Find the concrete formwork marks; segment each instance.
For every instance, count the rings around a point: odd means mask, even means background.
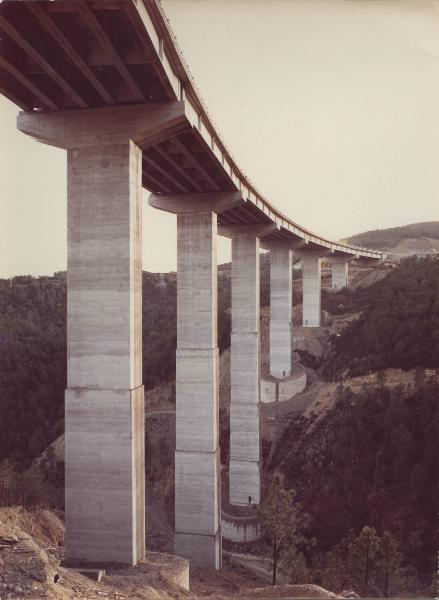
[[[259,410],[259,381],[260,375],[259,346],[259,240],[254,234],[238,233],[232,237],[232,323],[231,346],[231,402],[230,425],[230,463],[229,482],[230,502],[236,504],[260,503],[260,433]]]
[[[292,251],[287,248],[274,246],[270,252],[270,375],[279,378],[287,377],[291,374],[292,356],[292,347],[291,343],[292,329]]]
[[[303,327],[319,327],[321,314],[321,258],[312,254],[304,254],[302,261],[303,291]]]

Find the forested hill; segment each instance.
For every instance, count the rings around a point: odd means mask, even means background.
[[[388,389],[384,380],[377,377],[377,382],[357,394],[340,384],[336,406],[316,422],[302,418],[292,420],[277,445],[270,467],[284,472],[287,486],[296,490],[305,510],[311,517],[310,536],[315,536],[317,542],[313,552],[313,564],[319,567],[324,579],[315,582],[332,589],[354,589],[364,597],[386,595],[382,561],[376,546],[369,556],[369,585],[365,585],[365,550],[361,556],[351,551],[354,538],[372,527],[371,548],[378,538],[390,534],[396,554],[388,562],[392,596],[406,595],[411,586],[403,574],[413,576],[413,590],[422,590],[430,584],[437,567],[437,519],[439,436],[439,384],[434,380],[425,380],[420,375],[414,388],[403,393],[402,388]],[[397,559],[398,552],[404,557]]]
[[[411,239],[428,238],[437,239],[439,245],[439,221],[417,223],[395,228],[381,229],[364,232],[347,238],[347,242],[357,246],[373,248],[379,249],[392,248],[396,247],[398,243],[405,239]]]
[[[419,367],[426,368],[439,368],[439,261],[431,258],[418,259],[412,258],[405,260],[388,276],[368,288],[342,291],[329,297],[326,301],[325,308],[331,312],[338,312],[340,305],[344,311],[358,312],[362,311],[359,319],[353,322],[337,336],[333,336],[331,352],[324,369],[325,374],[329,379],[337,380],[344,376],[361,375],[391,367],[406,369]]]

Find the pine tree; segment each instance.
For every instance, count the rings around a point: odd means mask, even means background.
[[[276,585],[277,575],[277,567],[280,553],[292,549],[296,550],[298,545],[305,542],[303,532],[308,524],[308,515],[303,514],[301,505],[295,499],[297,493],[293,490],[286,490],[284,483],[284,476],[279,472],[275,472],[271,481],[271,485],[267,491],[265,497],[258,510],[262,530],[272,549],[273,563],[273,573],[272,584]]]
[[[349,553],[349,557],[352,575],[357,588],[361,590],[366,596],[370,595],[371,586],[375,565],[375,559],[380,545],[380,541],[375,529],[365,525],[357,538],[350,544]]]

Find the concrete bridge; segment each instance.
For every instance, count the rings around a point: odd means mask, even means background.
[[[67,150],[68,178],[68,361],[66,400],[66,558],[91,562],[115,561],[136,564],[144,555],[144,419],[142,373],[141,306],[141,186],[151,191],[150,205],[178,215],[178,320],[176,384],[177,404],[175,475],[175,551],[195,563],[221,568],[220,469],[218,417],[217,276],[216,242],[218,234],[232,238],[231,432],[230,463],[230,501],[236,505],[260,502],[259,373],[259,248],[271,252],[271,315],[270,346],[271,376],[281,379],[291,374],[292,253],[303,260],[303,326],[320,326],[321,258],[332,263],[334,288],[347,285],[349,261],[380,261],[380,253],[336,243],[308,231],[283,214],[257,190],[235,162],[215,128],[191,78],[158,0],[131,0],[1,2],[0,7],[0,92],[23,109],[18,118],[19,130],[41,142]]]

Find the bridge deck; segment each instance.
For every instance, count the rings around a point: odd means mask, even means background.
[[[266,240],[307,241],[308,248],[323,249],[342,256],[346,255],[381,260],[381,253],[335,243],[304,229],[282,214],[260,194],[235,162],[217,132],[198,93],[158,0],[102,0],[92,1],[70,0],[17,1],[5,0],[0,5],[0,92],[25,111],[40,110],[46,111],[93,108],[122,104],[185,101],[187,123],[169,139],[158,140],[154,145],[143,148],[143,186],[154,193],[171,194],[240,190],[246,203],[219,215],[219,224],[228,225],[276,222],[278,229]]]

